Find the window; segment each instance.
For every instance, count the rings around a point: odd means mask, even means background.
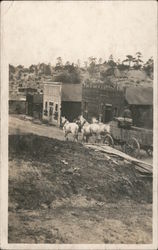
[[[110,122],[112,119],[112,105],[111,104],[107,104],[105,105],[104,114],[103,120],[106,124],[106,122]]]
[[[52,116],[53,114],[53,107],[51,105],[49,108],[49,116]]]
[[[53,102],[49,102],[49,106],[53,106],[55,104]]]
[[[47,110],[48,106],[48,102],[45,102],[45,110]]]
[[[56,104],[55,107],[55,111],[58,111],[58,104]]]
[[[55,104],[55,108],[54,117],[55,120],[58,120],[58,104]]]
[[[48,102],[45,102],[44,115],[47,116],[48,114],[48,109],[47,111],[48,106]]]

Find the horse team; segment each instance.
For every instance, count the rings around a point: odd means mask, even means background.
[[[78,136],[80,131],[81,133],[82,141],[84,141],[88,142],[88,141],[91,136],[95,136],[95,142],[101,139],[101,135],[104,135],[110,133],[110,124],[104,124],[100,122],[95,118],[92,118],[92,123],[89,123],[81,114],[74,122],[70,122],[64,117],[61,118],[61,124],[62,124],[65,137],[66,140],[68,140],[68,135],[71,133],[73,137],[74,141],[78,141]]]

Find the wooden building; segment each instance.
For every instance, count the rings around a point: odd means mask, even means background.
[[[125,102],[124,95],[125,95],[124,90],[120,90],[105,86],[97,84],[98,85],[88,85],[90,84],[83,86],[82,97],[82,110],[84,117],[90,121],[92,117],[95,117],[104,123],[112,120],[114,116],[120,116],[123,111],[124,107],[124,100]]]
[[[129,87],[120,89],[116,88],[112,88],[98,84],[94,85],[86,84],[88,85],[83,86],[82,97],[82,112],[85,118],[90,122],[92,117],[95,117],[101,121],[105,123],[111,121],[113,117],[117,117],[122,116],[124,110],[127,105],[131,111],[132,115],[133,123],[135,126],[148,128],[152,128],[153,124],[153,87]]]
[[[81,108],[82,92],[82,88],[81,84],[64,84],[57,82],[46,82],[44,83],[43,96],[43,120],[45,120],[51,124],[57,125],[60,126],[61,116],[64,116],[71,122],[81,114]]]
[[[26,112],[26,97],[22,95],[10,95],[9,100],[9,114],[25,114]]]
[[[132,112],[133,124],[136,126],[141,127],[148,128],[152,129],[153,125],[153,88],[151,87],[128,87],[126,90],[125,94],[125,98],[126,102],[130,108],[131,112]]]
[[[43,94],[31,94],[31,93],[26,95],[26,114],[30,116],[32,116],[37,119],[42,119],[43,105]]]

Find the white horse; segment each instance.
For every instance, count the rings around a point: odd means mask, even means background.
[[[78,137],[79,127],[75,122],[70,123],[65,117],[61,117],[61,122],[63,126],[64,136],[65,134],[65,139],[68,140],[68,134],[72,133],[71,134],[73,135],[74,141],[76,141],[74,140],[78,141]]]
[[[103,134],[110,133],[110,122],[105,124],[101,122],[100,122],[95,118],[97,117],[92,117],[92,123],[94,124],[98,124],[100,127],[100,134]]]
[[[81,126],[82,140],[84,140],[85,139],[87,143],[89,138],[89,137],[95,135],[97,137],[99,137],[100,133],[100,129],[98,124],[95,123],[91,124],[87,122],[85,118],[81,115],[79,118],[80,126]],[[96,137],[95,140],[96,142]]]

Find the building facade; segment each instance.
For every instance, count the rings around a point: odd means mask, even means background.
[[[82,110],[84,117],[90,121],[92,117],[95,117],[101,121],[105,123],[110,121],[112,120],[114,116],[121,116],[122,111],[123,113],[125,99],[124,96],[124,90],[120,90],[100,85],[96,84],[98,85],[87,85],[83,86],[82,97]]]
[[[13,95],[9,97],[9,114],[25,114],[26,112],[26,97],[21,95],[14,95],[13,97]]]
[[[26,113],[27,115],[32,116],[36,119],[42,119],[43,105],[43,94],[39,94],[35,93],[37,94],[27,94],[26,97]]]
[[[43,96],[43,120],[45,120],[49,122],[50,124],[59,125],[60,125],[61,109],[61,92],[62,84],[60,83],[53,83],[48,82],[44,83]]]
[[[110,88],[106,86],[100,85],[92,85],[88,84],[83,86],[82,97],[82,112],[85,118],[90,122],[91,122],[92,117],[95,117],[101,121],[105,123],[111,121],[115,117],[122,116],[124,110],[127,105],[131,111],[132,115],[133,123],[134,126],[148,128],[152,129],[153,123],[153,87],[129,87],[120,89],[116,88]]]
[[[130,87],[126,89],[125,97],[126,101],[126,102],[130,108],[130,109],[132,113],[133,121],[133,125],[137,126],[138,127],[142,127],[150,129],[154,128],[153,127],[153,88],[151,87]]]
[[[46,120],[49,124],[53,124],[59,126],[61,121],[61,116],[64,116],[71,122],[81,114],[81,108],[82,92],[82,88],[81,84],[64,84],[57,82],[46,82],[45,84],[44,82],[43,97],[43,120]]]

